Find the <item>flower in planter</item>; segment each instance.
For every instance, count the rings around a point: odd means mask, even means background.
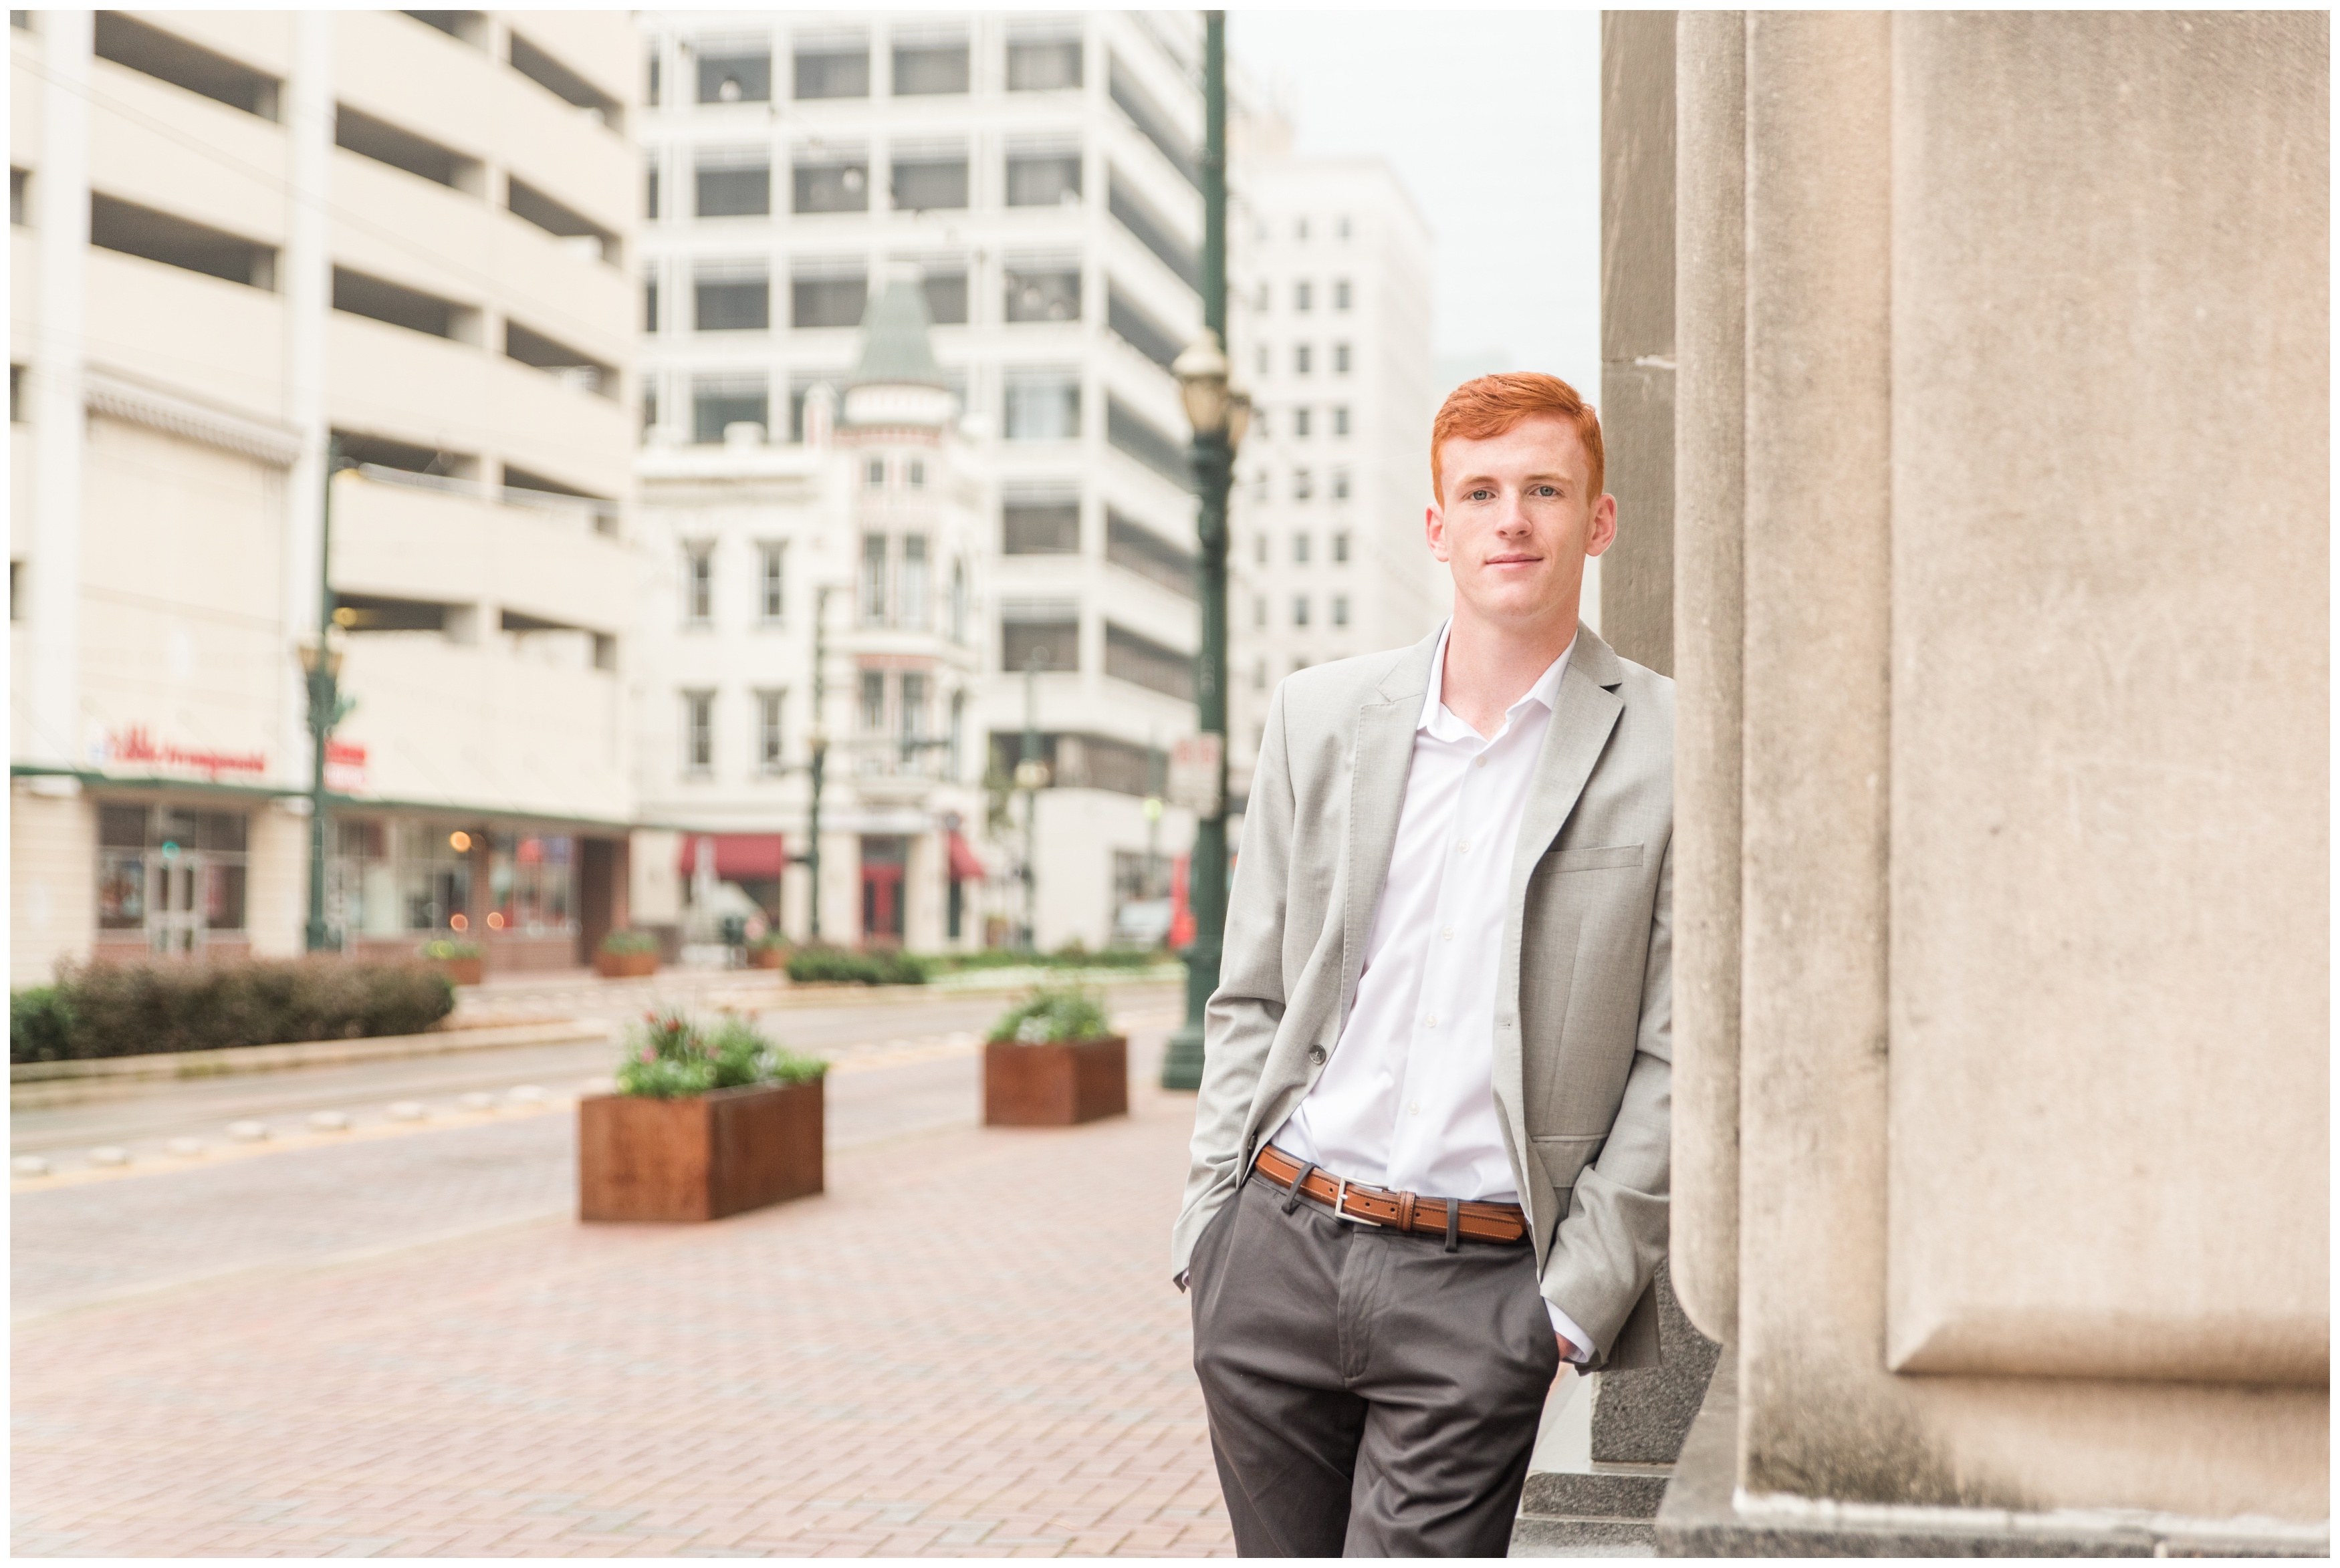
[[[987,1037],[990,1040],[1033,1044],[1094,1040],[1112,1034],[1112,1024],[1098,994],[1076,987],[1043,987],[996,1020]]]
[[[659,951],[658,938],[651,933],[628,930],[613,930],[605,935],[600,945],[600,951],[614,956],[654,954]]]
[[[476,942],[443,939],[438,939],[423,943],[421,950],[422,956],[433,962],[458,962],[480,959],[483,953],[482,948]]]
[[[825,1076],[828,1064],[822,1059],[791,1051],[764,1035],[749,1021],[729,1014],[707,1027],[679,1011],[649,1013],[630,1034],[626,1057],[615,1074],[620,1093],[665,1099],[705,1093],[714,1090],[769,1084],[794,1084],[816,1081]]]

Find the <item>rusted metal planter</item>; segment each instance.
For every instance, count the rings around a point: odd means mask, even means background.
[[[1033,1044],[1007,1041],[987,1041],[985,1055],[984,1092],[987,1126],[1051,1126],[1072,1125],[1128,1112],[1126,1037],[1110,1036],[1089,1040]]]
[[[601,978],[646,977],[656,973],[660,963],[657,952],[600,952],[595,954],[595,969]]]
[[[765,970],[780,970],[785,968],[791,950],[782,947],[750,947],[748,951],[749,967]]]
[[[583,1221],[704,1221],[823,1191],[824,1083],[753,1086],[669,1100],[611,1094],[585,1097],[579,1107],[580,1216]]]
[[[465,959],[430,960],[454,985],[480,985],[484,980],[485,962],[483,956]]]

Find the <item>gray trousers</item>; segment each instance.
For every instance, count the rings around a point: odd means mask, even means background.
[[[1443,1238],[1347,1224],[1305,1198],[1286,1213],[1286,1189],[1254,1174],[1199,1237],[1189,1267],[1195,1368],[1204,1392],[1214,1454],[1241,1555],[1504,1556],[1544,1402],[1560,1364],[1556,1339],[1539,1292],[1532,1247],[1468,1242],[1448,1254]]]

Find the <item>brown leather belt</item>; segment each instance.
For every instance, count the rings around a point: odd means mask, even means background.
[[[1512,1245],[1525,1240],[1529,1232],[1522,1208],[1517,1204],[1430,1198],[1352,1182],[1292,1159],[1272,1144],[1260,1151],[1253,1169],[1288,1191],[1298,1182],[1298,1194],[1321,1203],[1344,1219],[1417,1234],[1445,1235],[1451,1247],[1457,1238]]]

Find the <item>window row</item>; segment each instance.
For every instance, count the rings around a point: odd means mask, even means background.
[[[1010,601],[1003,609],[1000,626],[1000,668],[1003,673],[1077,673],[1082,666],[1078,606],[1068,601]],[[1195,655],[1175,649],[1107,619],[1104,625],[1104,674],[1183,701],[1194,700]]]
[[[1316,493],[1316,482],[1314,471],[1304,467],[1291,470],[1289,478],[1289,496],[1292,500],[1304,502],[1313,499]],[[1348,469],[1336,469],[1330,473],[1327,485],[1330,499],[1345,500],[1351,498],[1352,479]],[[1252,496],[1255,501],[1267,502],[1273,499],[1272,476],[1269,470],[1263,468],[1255,472],[1252,480]]]
[[[1081,500],[1076,488],[1034,484],[1011,488],[1001,502],[1000,553],[1009,556],[1072,556],[1081,553]],[[1104,508],[1106,559],[1188,599],[1197,598],[1195,552],[1108,504]]]
[[[883,193],[878,211],[915,212],[966,210],[974,203],[969,154],[963,141],[897,143],[877,170],[867,148],[832,143],[796,151],[784,172],[789,176],[788,212],[797,214],[871,212],[875,196]],[[662,165],[654,158],[646,168],[646,209],[648,219],[768,217],[774,213],[773,154],[769,146],[700,147],[691,156],[689,211],[666,202]],[[1049,138],[1045,143],[1006,152],[996,201],[1007,208],[1051,208],[1079,204],[1084,193],[1083,154],[1063,138]]]
[[[1313,550],[1313,535],[1308,530],[1296,530],[1290,537],[1290,561],[1296,566],[1311,564]],[[1348,530],[1333,531],[1329,538],[1329,560],[1334,564],[1346,564],[1351,560],[1352,537]],[[1254,536],[1254,557],[1256,564],[1264,567],[1271,564],[1271,536],[1263,530]]]
[[[937,682],[927,672],[863,666],[854,676],[856,738],[848,749],[854,773],[913,771],[957,776],[967,700],[963,690],[950,693],[945,720],[937,726]],[[747,772],[772,778],[806,770],[803,762],[792,761],[787,748],[788,693],[784,687],[749,690],[737,715],[749,744]],[[720,692],[702,688],[679,691],[680,770],[686,778],[713,777],[718,766],[719,728],[725,705]]]
[[[1295,242],[1305,243],[1310,240],[1312,233],[1312,219],[1305,215],[1295,215],[1289,220],[1289,235]],[[1267,216],[1254,216],[1253,232],[1254,242],[1265,243],[1275,238],[1275,226]],[[1344,242],[1352,238],[1353,228],[1351,216],[1340,213],[1333,220],[1332,230],[1334,239]]]
[[[1350,600],[1347,595],[1337,594],[1328,597],[1329,625],[1336,627],[1346,627],[1350,623]],[[1292,598],[1290,625],[1296,628],[1306,628],[1312,625],[1312,601],[1309,595],[1296,595]],[[1270,626],[1270,601],[1268,596],[1259,595],[1254,597],[1254,626],[1264,630]]]
[[[762,261],[699,261],[690,269],[689,321],[668,311],[662,281],[655,273],[644,280],[644,330],[761,331],[774,327],[773,291],[768,267]],[[860,326],[871,296],[866,263],[805,261],[795,266],[786,284],[787,326],[796,329],[852,329]],[[1002,270],[999,320],[1010,323],[1078,321],[1083,316],[1083,276],[1078,261],[1046,257],[1008,261]],[[932,321],[938,325],[966,325],[969,321],[969,287],[965,261],[926,264],[922,287]]]
[[[873,97],[873,53],[868,35],[822,30],[798,35],[787,57],[790,96],[799,102]],[[971,43],[962,26],[955,30],[897,29],[885,57],[890,68],[887,90],[894,97],[966,94],[973,86]],[[774,96],[774,51],[768,44],[709,44],[689,50],[690,74],[686,89],[697,104],[770,103]],[[1009,92],[1041,92],[1079,88],[1084,83],[1084,48],[1077,35],[1007,40],[1002,76]],[[674,106],[668,97],[663,54],[656,49],[649,55],[646,102],[651,107]]]
[[[1310,439],[1318,428],[1318,410],[1307,406],[1297,406],[1284,410],[1282,419],[1275,409],[1265,407],[1255,409],[1253,417],[1251,434],[1264,438],[1273,437],[1279,423],[1294,439]],[[1351,410],[1345,404],[1322,410],[1327,417],[1331,436],[1344,439],[1351,434]]]
[[[1289,347],[1288,361],[1292,373],[1298,375],[1313,375],[1316,364],[1315,345],[1299,342]],[[1331,346],[1331,370],[1333,374],[1344,376],[1351,373],[1353,366],[1352,346],[1344,341]],[[1255,350],[1256,372],[1263,377],[1272,374],[1274,370],[1274,354],[1269,345],[1260,344]]]
[[[1316,294],[1314,283],[1308,280],[1294,280],[1287,285],[1291,311],[1304,314],[1314,311]],[[1333,282],[1331,291],[1332,310],[1342,312],[1350,311],[1353,302],[1353,285],[1349,279],[1337,279]],[[1257,284],[1254,309],[1262,315],[1272,313],[1274,286],[1270,281],[1263,280]]]

